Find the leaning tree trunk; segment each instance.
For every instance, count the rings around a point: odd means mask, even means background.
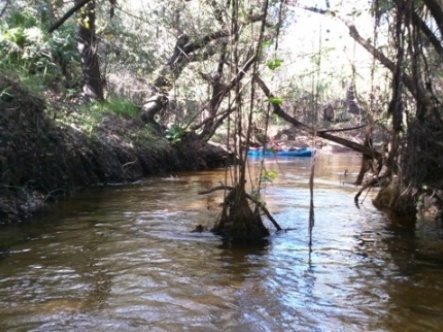
[[[103,86],[100,71],[99,60],[97,50],[98,44],[95,31],[95,14],[96,8],[95,1],[89,1],[80,11],[78,17],[78,29],[77,48],[80,55],[83,68],[83,94],[89,99],[104,100]],[[79,0],[75,0],[75,3],[78,4],[83,1]]]

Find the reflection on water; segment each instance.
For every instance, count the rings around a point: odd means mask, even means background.
[[[359,170],[359,158],[351,154],[319,156],[316,164],[315,217],[313,252],[309,255],[308,240],[308,218],[309,194],[307,189],[310,159],[268,161],[265,167],[278,171],[279,178],[264,191],[268,207],[283,228],[296,229],[272,235],[263,245],[251,248],[223,246],[219,239],[208,233],[189,233],[198,224],[211,226],[219,212],[217,207],[221,193],[199,196],[197,191],[217,186],[224,178],[224,171],[180,174],[161,178],[148,178],[133,185],[91,189],[49,208],[41,218],[31,225],[2,230],[4,258],[0,258],[0,330],[11,331],[364,331],[443,331],[443,263],[435,253],[442,253],[442,231],[439,225],[423,223],[412,229],[389,223],[372,208],[368,197],[359,211],[353,204],[353,196],[357,190],[343,174],[346,167],[352,176]],[[252,177],[257,161],[250,164]]]

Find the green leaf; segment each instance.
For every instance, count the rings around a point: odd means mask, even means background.
[[[277,176],[277,172],[273,171],[266,171],[266,169],[263,173],[261,178],[263,182],[267,182],[272,183],[274,179],[275,180]]]
[[[284,100],[280,97],[277,96],[269,98],[269,102],[273,104],[280,105],[282,105],[283,101]]]
[[[284,60],[280,59],[276,58],[276,59],[271,60],[267,62],[267,66],[270,70],[274,70],[278,68],[282,65],[283,61]]]
[[[265,47],[269,47],[273,45],[273,41],[269,40],[267,41],[263,41],[261,45],[263,46],[261,47],[267,48]]]
[[[188,132],[185,128],[175,124],[166,130],[166,134],[165,135],[167,139],[173,143],[179,143],[185,136]]]

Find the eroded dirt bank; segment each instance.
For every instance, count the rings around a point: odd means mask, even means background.
[[[180,170],[195,170],[225,165],[227,156],[222,150],[210,145],[202,147],[198,142],[186,141],[179,145],[172,145],[153,127],[136,118],[111,115],[104,116],[98,125],[89,131],[78,128],[72,123],[65,123],[49,118],[44,101],[31,95],[17,84],[0,76],[0,224],[6,224],[25,221],[46,202],[60,199],[81,188],[90,186],[132,181],[149,174]]]

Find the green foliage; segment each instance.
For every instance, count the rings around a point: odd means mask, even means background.
[[[69,63],[79,61],[77,48],[76,47],[76,40],[77,28],[74,22],[67,22],[51,34],[50,43],[51,49],[54,53],[63,54],[63,59]]]
[[[185,128],[181,126],[174,124],[166,130],[166,135],[165,135],[168,140],[173,143],[177,143],[181,142],[181,141],[189,131]]]
[[[263,48],[266,48],[271,46],[275,43],[271,40],[266,40],[265,42],[264,40],[261,44]]]
[[[90,103],[79,105],[76,106],[76,111],[66,116],[62,114],[58,113],[56,119],[60,123],[71,126],[88,134],[93,135],[95,131],[107,116],[108,115],[121,118],[133,118],[139,116],[139,110],[133,103],[128,100],[116,97],[117,96],[112,96],[108,98],[108,100],[103,102],[97,101]],[[141,138],[146,136],[145,134],[139,133]]]
[[[283,98],[277,96],[269,98],[269,102],[273,104],[280,105],[284,104],[283,103]]]
[[[276,58],[267,62],[267,67],[271,70],[273,71],[278,68],[282,65],[283,61],[284,60]]]
[[[23,29],[34,27],[38,25],[38,21],[35,15],[32,13],[28,11],[15,11],[11,13],[7,19],[7,23],[12,26],[19,27]]]
[[[37,20],[36,15],[29,11],[24,10],[10,13],[2,24],[0,24],[0,57],[2,60],[0,63],[0,70],[7,72],[13,72],[25,85],[32,75],[40,81],[40,85],[50,85],[61,81],[61,65],[63,62],[64,71],[72,71],[67,67],[76,60],[75,25],[71,24],[67,24],[57,31],[52,35],[48,34],[45,24]]]
[[[160,46],[154,35],[155,31],[159,31],[160,27],[149,21],[142,20],[137,18],[141,13],[135,13],[128,17],[115,16],[111,22],[107,21],[97,18],[97,35],[102,39],[105,52],[104,56],[109,65],[107,69],[111,71],[117,71],[123,69],[129,71],[135,75],[142,76],[151,73],[161,65],[164,61],[162,49],[166,40],[162,40],[162,45]],[[146,20],[151,20],[155,18],[145,14]],[[131,5],[127,3],[128,9],[128,13],[131,9]]]
[[[272,183],[277,177],[277,172],[270,170],[263,170],[263,172],[261,176],[261,181],[265,183]]]
[[[139,114],[139,110],[137,106],[136,106],[130,101],[126,99],[115,97],[117,96],[110,96],[107,100],[103,102],[97,101],[89,105],[90,109],[94,112],[101,114],[109,113],[124,117],[137,117]]]

